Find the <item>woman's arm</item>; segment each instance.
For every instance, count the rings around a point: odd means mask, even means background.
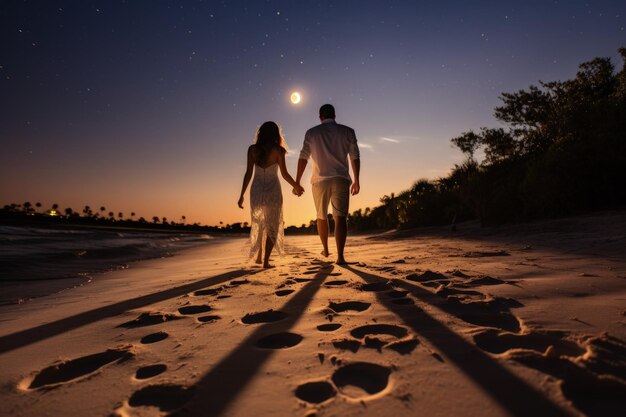
[[[278,162],[282,177],[293,187],[297,195],[301,195],[304,191],[303,187],[296,183],[296,182],[287,171],[285,157],[285,152],[279,151]]]
[[[244,194],[248,186],[252,176],[254,167],[254,155],[253,146],[248,147],[247,160],[247,166],[243,181],[240,197],[238,202],[238,206],[243,209]]]

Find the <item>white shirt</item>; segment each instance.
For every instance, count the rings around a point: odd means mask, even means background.
[[[310,157],[313,162],[313,167],[311,183],[315,183],[323,180],[337,177],[344,178],[351,181],[348,164],[348,155],[351,160],[359,159],[360,154],[355,133],[353,129],[347,126],[338,124],[332,119],[324,119],[322,123],[310,129],[306,133],[302,149],[300,153],[300,159],[308,160]]]

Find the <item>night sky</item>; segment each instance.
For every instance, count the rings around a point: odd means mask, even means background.
[[[622,1],[293,1],[1,1],[0,8],[0,204],[31,202],[80,209],[85,205],[150,218],[154,215],[208,224],[249,221],[249,206],[240,211],[236,206],[245,167],[246,151],[260,123],[272,119],[281,125],[289,148],[288,167],[293,175],[305,130],[318,123],[317,110],[325,101],[336,105],[337,121],[355,128],[362,153],[362,193],[351,201],[351,209],[377,206],[381,196],[408,188],[416,179],[443,176],[463,157],[448,141],[466,130],[499,125],[492,115],[500,93],[526,88],[534,82],[571,79],[580,63],[598,56],[611,57],[616,67],[623,65],[616,50],[626,44],[626,2]],[[283,182],[286,223],[298,225],[316,217],[307,178],[305,196],[297,200]],[[293,90],[302,93],[302,102],[294,106],[288,99]]]

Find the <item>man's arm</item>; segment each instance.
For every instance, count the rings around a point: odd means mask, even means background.
[[[305,135],[305,137],[299,158],[296,176],[296,183],[299,185],[304,172],[308,162],[308,158],[310,157],[311,153],[310,144],[310,140],[308,132]]]
[[[358,146],[355,132],[351,128],[350,133],[351,134],[349,151],[348,151],[354,177],[353,183],[351,187],[351,194],[354,195],[358,194],[360,190],[360,151]]]
[[[351,164],[353,172],[354,178],[353,185],[352,183],[351,190],[351,194],[354,195],[358,194],[360,190],[360,159],[351,159]]]
[[[296,182],[299,186],[303,174],[307,165],[308,161],[307,159],[300,159],[299,158],[298,163],[296,178]]]

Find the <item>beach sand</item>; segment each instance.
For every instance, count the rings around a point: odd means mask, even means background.
[[[244,239],[225,239],[223,243],[186,250],[172,257],[134,263],[130,268],[98,276],[87,285],[0,309],[0,386],[1,416],[155,416],[159,415],[226,416],[515,416],[619,416],[626,407],[626,213],[622,212],[485,229],[472,224],[460,225],[456,233],[436,228],[349,238],[346,257],[359,263],[339,267],[321,258],[317,236],[287,237],[287,256],[274,259],[276,268],[267,271],[244,263]]]

